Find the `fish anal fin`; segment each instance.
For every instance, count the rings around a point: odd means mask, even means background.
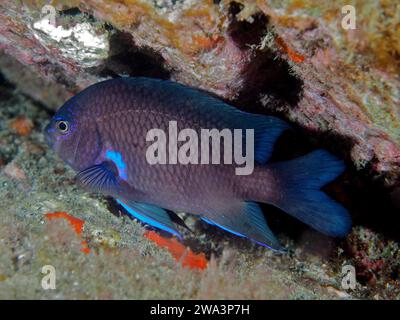
[[[239,236],[248,238],[259,244],[278,251],[283,251],[283,249],[276,237],[268,226],[263,214],[258,204],[254,202],[248,202],[239,201],[231,204],[227,207],[210,209],[200,217],[209,224],[215,225],[224,230]]]

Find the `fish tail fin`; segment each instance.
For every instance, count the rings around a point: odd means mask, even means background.
[[[274,205],[313,228],[327,235],[335,237],[344,237],[351,231],[351,217],[346,209],[323,192],[320,188],[326,184],[332,181],[344,171],[345,167],[344,162],[340,160],[325,150],[317,150],[302,157],[289,161],[282,162],[270,165],[274,172],[278,177],[280,186],[279,195],[273,202]]]

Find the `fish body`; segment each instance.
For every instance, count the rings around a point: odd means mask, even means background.
[[[273,204],[319,231],[332,236],[343,236],[349,232],[352,223],[346,210],[320,190],[323,185],[335,179],[344,169],[344,163],[322,149],[292,161],[277,163],[268,163],[275,141],[288,126],[285,122],[277,118],[243,112],[201,91],[169,81],[145,78],[119,78],[98,83],[84,90],[66,102],[59,110],[46,128],[46,138],[50,146],[78,173],[77,178],[87,188],[115,198],[130,214],[151,225],[180,236],[178,229],[171,220],[169,211],[187,212],[198,216],[204,220],[239,236],[246,237],[260,244],[279,250],[280,244],[269,228],[257,202]],[[167,143],[172,142],[171,122],[175,123],[178,131],[189,127],[200,136],[202,129],[254,130],[255,165],[252,173],[247,175],[237,175],[235,163],[207,164],[196,163],[180,164],[174,155],[168,157],[168,163],[150,163],[146,155],[152,143],[148,138],[149,132],[156,128],[169,134]]]

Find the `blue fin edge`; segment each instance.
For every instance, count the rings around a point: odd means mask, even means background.
[[[223,229],[223,230],[240,237],[248,239],[253,242],[257,244],[267,248],[275,252],[281,253],[286,251],[283,249],[277,249],[267,245],[267,244],[257,241],[244,235],[231,230],[208,219],[204,217],[201,217],[201,219],[205,222],[209,224],[217,227]]]
[[[118,199],[116,199],[117,203],[120,205],[130,214],[141,221],[151,226],[170,233],[176,236],[181,240],[184,238],[176,231],[160,223],[155,220],[148,217],[142,215]]]

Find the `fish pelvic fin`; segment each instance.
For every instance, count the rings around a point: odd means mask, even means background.
[[[155,205],[148,204],[139,202],[116,199],[117,203],[121,205],[129,214],[143,222],[150,225],[154,227],[168,232],[176,236],[181,240],[183,239],[177,228],[172,221],[170,216],[166,210]]]
[[[338,177],[345,169],[344,161],[340,160],[325,150],[317,150],[302,157],[289,161],[281,162],[269,165],[272,169],[278,178],[279,188],[278,194],[272,202],[276,206],[301,221],[318,231],[329,236],[336,237],[344,237],[350,232],[352,223],[351,218],[348,212],[344,207],[324,193],[320,188]]]
[[[263,246],[282,253],[284,249],[280,244],[269,227],[261,210],[258,204],[254,202],[249,202],[237,201],[224,208],[209,209],[201,217],[201,219],[210,224],[236,235],[240,237],[245,237]]]

